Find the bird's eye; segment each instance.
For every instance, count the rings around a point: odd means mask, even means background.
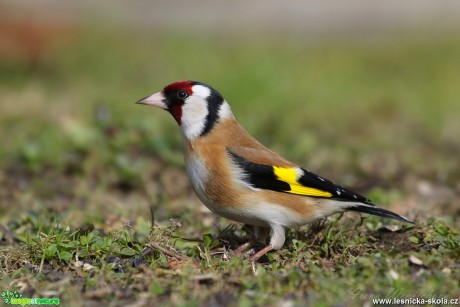
[[[179,90],[177,93],[177,97],[181,99],[184,99],[188,97],[189,96],[187,92],[188,91],[183,90]]]

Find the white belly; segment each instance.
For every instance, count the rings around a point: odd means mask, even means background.
[[[195,192],[201,201],[212,211],[212,206],[209,200],[206,196],[204,191],[206,182],[208,179],[209,173],[203,161],[199,158],[192,156],[186,157],[185,165],[187,173],[192,185]]]
[[[206,195],[205,190],[206,183],[209,178],[209,171],[206,167],[205,163],[200,159],[196,157],[192,156],[188,156],[185,161],[186,167],[186,171],[192,184],[194,190],[198,197],[205,206],[214,213],[226,218],[239,222],[244,223],[255,225],[266,226],[267,224],[265,222],[250,216],[246,216],[243,212],[232,212],[231,207],[224,204],[216,204],[209,199]]]
[[[205,190],[206,184],[209,179],[210,173],[203,160],[192,155],[188,155],[185,160],[186,170],[194,190],[198,197],[205,206],[214,213],[226,218],[242,223],[258,226],[268,226],[272,222],[286,226],[295,226],[302,224],[296,215],[288,209],[281,206],[264,201],[261,204],[256,201],[252,201],[249,207],[241,207],[235,210],[230,204],[216,204],[206,196]]]

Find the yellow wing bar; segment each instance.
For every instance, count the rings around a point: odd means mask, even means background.
[[[332,197],[331,193],[314,188],[308,187],[303,185],[297,181],[298,173],[299,169],[293,168],[285,168],[273,166],[274,173],[280,181],[286,182],[291,188],[291,190],[285,192],[296,194],[308,196],[323,197]]]

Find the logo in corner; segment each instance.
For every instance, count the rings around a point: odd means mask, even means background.
[[[1,297],[5,304],[9,305],[12,304],[12,300],[14,299],[18,299],[22,297],[22,293],[21,295],[18,291],[11,291],[7,290],[1,292]]]
[[[5,304],[10,305],[19,305],[23,306],[28,305],[60,305],[60,299],[58,298],[24,298],[19,292],[15,290],[15,291],[6,290],[1,292],[1,297]]]

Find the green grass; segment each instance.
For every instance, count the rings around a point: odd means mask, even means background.
[[[250,34],[245,36],[199,37],[176,33],[115,31],[89,28],[74,33],[70,38],[43,53],[32,67],[25,58],[0,58],[0,237],[0,290],[18,290],[25,297],[59,297],[64,305],[95,304],[123,305],[132,302],[173,305],[277,305],[290,302],[300,305],[351,305],[387,297],[459,297],[460,252],[458,199],[460,174],[459,157],[460,76],[458,72],[460,45],[455,36],[421,38],[403,34],[382,40],[338,40],[301,37],[272,37]],[[365,194],[382,206],[409,216],[418,222],[413,227],[382,219],[348,214],[288,232],[285,246],[256,263],[233,256],[231,250],[251,235],[251,228],[235,225],[206,211],[193,194],[183,171],[180,132],[168,113],[134,105],[136,100],[162,88],[169,83],[183,78],[208,82],[224,95],[243,126],[266,145],[306,167]]]
[[[458,270],[453,270],[458,260],[460,244],[458,231],[444,223],[431,219],[416,226],[404,226],[395,232],[387,231],[375,218],[369,218],[359,223],[350,219],[325,223],[317,223],[310,229],[289,232],[285,249],[269,255],[259,264],[234,256],[228,248],[239,240],[235,233],[236,227],[229,227],[211,234],[205,233],[201,239],[190,241],[184,239],[182,226],[174,222],[168,226],[145,227],[143,223],[134,226],[126,225],[106,233],[100,230],[62,228],[53,218],[43,218],[35,212],[29,212],[10,229],[23,244],[14,249],[3,249],[0,253],[3,269],[3,285],[12,284],[19,280],[37,289],[38,293],[51,289],[64,301],[81,301],[80,294],[86,299],[108,304],[115,299],[121,304],[143,298],[154,304],[189,305],[222,301],[233,304],[245,305],[249,302],[263,304],[285,301],[331,304],[342,302],[349,304],[365,301],[370,298],[409,297],[416,296],[426,298],[459,295],[455,291],[458,286]],[[414,263],[411,257],[415,257],[421,261]]]

